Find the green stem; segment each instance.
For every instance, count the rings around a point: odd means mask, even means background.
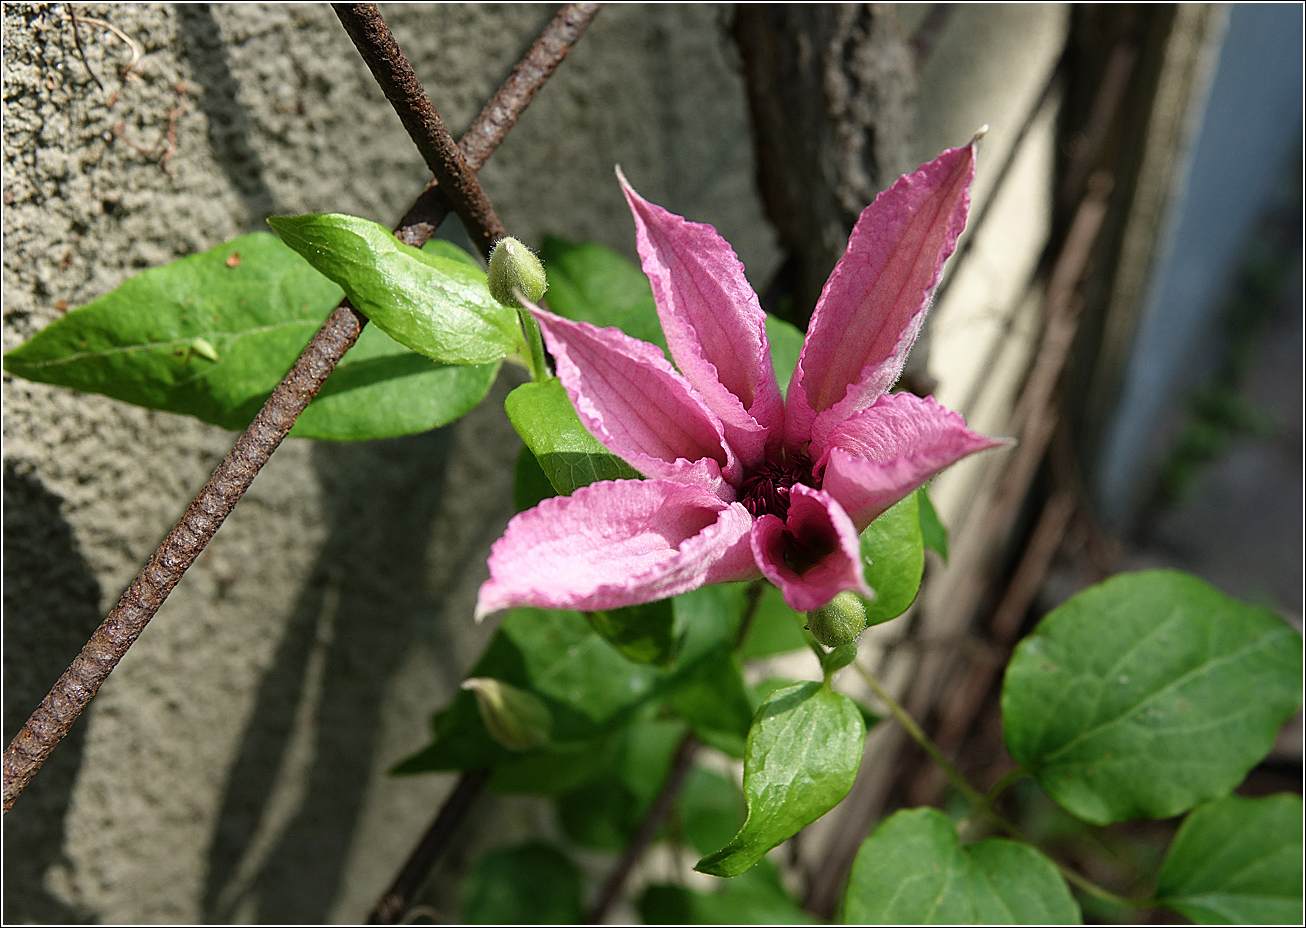
[[[545,382],[551,378],[545,356],[541,333],[537,322],[530,312],[519,306],[517,312],[520,324],[526,340],[527,353],[525,359],[528,367],[535,382]]]
[[[823,682],[826,686],[829,686],[835,670],[829,664],[829,651],[817,641],[805,624],[802,628],[802,633],[807,644],[818,659],[822,668]]]
[[[760,606],[760,601],[766,590],[768,583],[765,579],[759,579],[752,582],[747,589],[745,606],[734,642],[734,650],[738,650],[743,647],[752,623]]]
[[[1006,774],[994,785],[986,796],[984,801],[985,807],[992,807],[1000,796],[1013,784],[1025,776],[1027,772],[1023,766],[1018,766]]]
[[[1012,784],[1025,776],[1027,772],[1023,766],[1018,766],[1002,777],[990,790],[961,824],[962,829],[976,817],[988,817],[997,800]]]
[[[981,806],[985,799],[943,755],[910,715],[906,711],[878,682],[860,662],[854,662],[854,665],[875,693],[884,703],[910,736],[931,758],[943,771],[951,783],[975,806]]]
[[[959,771],[948,761],[915,721],[906,711],[858,661],[852,664],[913,740],[938,764],[950,781],[975,807],[973,814],[982,814],[1015,839],[1034,847],[1033,842],[1022,833],[1019,828],[992,809],[992,803],[1010,784],[1025,774],[1023,768],[1017,768],[1002,778],[987,797],[983,795],[969,783]],[[1156,907],[1154,900],[1137,900],[1117,895],[1096,884],[1060,863],[1055,863],[1064,878],[1082,891],[1106,902],[1128,909],[1142,909]]]
[[[1158,907],[1154,899],[1138,900],[1125,897],[1115,894],[1096,884],[1062,864],[1056,863],[1057,868],[1066,880],[1084,892],[1110,904],[1129,909],[1145,909]]]

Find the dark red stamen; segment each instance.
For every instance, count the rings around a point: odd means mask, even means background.
[[[744,480],[740,487],[740,500],[754,518],[771,513],[784,521],[787,517],[790,503],[790,487],[799,483],[809,486],[814,486],[811,470],[811,460],[805,453],[799,452],[782,463],[768,462]]]

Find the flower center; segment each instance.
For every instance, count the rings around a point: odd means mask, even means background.
[[[755,518],[767,514],[775,515],[783,521],[787,519],[790,503],[790,489],[797,483],[816,488],[811,471],[812,461],[804,452],[799,452],[788,460],[781,462],[767,462],[744,480],[740,487],[740,501]]]

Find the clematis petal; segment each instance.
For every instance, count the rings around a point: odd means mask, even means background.
[[[796,449],[811,439],[813,458],[822,453],[824,436],[835,424],[867,406],[893,385],[918,334],[934,290],[965,223],[974,168],[975,140],[970,145],[949,150],[911,174],[902,177],[863,211],[851,235],[847,249],[828,280],[815,308],[798,366],[790,386],[786,411],[786,445]]]
[[[740,503],[727,504],[702,488],[664,480],[603,481],[580,488],[570,497],[553,497],[511,519],[503,536],[492,547],[489,559],[490,578],[479,590],[476,618],[517,605],[588,610],[616,608],[665,598],[710,583],[757,577],[748,536],[753,519]]]
[[[638,251],[653,290],[656,306],[672,357],[685,376],[724,425],[726,438],[746,466],[755,466],[778,447],[783,434],[783,402],[772,365],[765,325],[766,317],[733,249],[710,225],[691,222],[641,198],[618,170],[618,176],[636,223]]]
[[[932,397],[923,399],[907,393],[881,395],[872,406],[841,422],[830,433],[825,453],[815,466],[818,473],[824,470],[822,486],[846,511],[859,533],[874,519],[945,468],[972,453],[1007,444],[969,431],[962,416],[941,406]]]
[[[741,471],[740,464],[725,440],[721,423],[657,348],[612,328],[599,329],[587,323],[569,321],[532,306],[549,350],[556,362],[557,372],[584,426],[606,447],[644,475],[699,485],[732,502]]]
[[[844,590],[853,590],[869,598],[875,596],[865,581],[858,534],[849,517],[830,494],[798,484],[791,488],[789,513],[784,521],[772,514],[764,515],[755,522],[750,537],[753,555],[763,575],[780,589],[788,605],[795,610],[803,612],[818,608]]]

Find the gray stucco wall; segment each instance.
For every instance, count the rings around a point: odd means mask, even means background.
[[[510,514],[510,468],[519,445],[501,412],[507,375],[480,409],[452,428],[404,439],[353,446],[288,440],[4,823],[6,921],[354,920],[362,917],[408,852],[450,783],[447,778],[390,779],[383,771],[425,741],[428,712],[447,700],[491,629],[469,619],[489,545]],[[62,5],[4,5],[4,349],[16,346],[62,312],[109,291],[134,273],[262,227],[266,214],[331,210],[393,222],[420,189],[428,174],[327,6],[88,5],[78,15],[110,22],[137,42],[144,55],[125,79],[130,50],[92,22],[80,25],[87,59],[106,87],[100,92],[79,59]],[[633,255],[633,229],[611,171],[617,161],[646,197],[715,223],[740,252],[756,282],[767,279],[777,256],[755,195],[743,92],[717,6],[607,8],[482,174],[509,230],[529,243],[548,232],[603,241]],[[4,406],[5,579],[4,734],[6,744],[231,445],[234,435],[191,420],[5,377]],[[552,5],[383,7],[383,11],[449,125],[464,127],[552,14]],[[114,138],[113,128],[146,149],[163,134],[176,107],[176,151],[165,167]]]

